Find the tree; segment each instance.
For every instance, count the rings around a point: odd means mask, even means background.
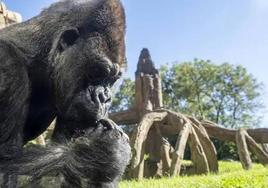
[[[207,119],[228,128],[249,127],[254,127],[258,126],[261,117],[258,113],[262,107],[261,97],[262,85],[243,67],[239,65],[237,66],[226,63],[218,65],[214,64],[209,61],[195,59],[194,62],[187,62],[179,64],[173,64],[170,68],[166,65],[161,67],[161,71],[164,101],[166,108],[192,115],[200,119]]]

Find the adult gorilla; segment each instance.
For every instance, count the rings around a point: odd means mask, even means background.
[[[64,143],[72,138],[93,127],[100,125],[99,121],[106,118],[108,108],[111,101],[111,96],[109,88],[121,75],[120,68],[125,62],[125,46],[124,42],[125,28],[125,18],[123,8],[119,0],[65,0],[56,3],[46,9],[39,15],[23,23],[10,26],[0,31],[0,150],[0,156],[1,164],[8,163],[23,156],[22,148],[25,143],[43,133],[56,116],[57,122],[53,136],[53,140],[59,143]],[[5,175],[5,187],[15,187],[16,183],[13,175]],[[102,123],[103,130],[117,127],[111,123]]]

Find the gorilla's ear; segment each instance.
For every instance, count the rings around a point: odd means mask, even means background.
[[[70,46],[72,46],[76,41],[79,37],[79,32],[77,28],[69,28],[71,29],[67,29],[62,32],[59,39],[58,44],[58,49],[59,51],[63,51]]]

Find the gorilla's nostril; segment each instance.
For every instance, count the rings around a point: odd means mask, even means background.
[[[107,97],[102,93],[100,94],[98,95],[100,96],[98,96],[101,103],[106,103],[104,102],[108,99],[106,99]]]
[[[111,101],[112,100],[110,96],[106,96],[105,94],[99,94],[99,99],[101,103],[110,103]]]

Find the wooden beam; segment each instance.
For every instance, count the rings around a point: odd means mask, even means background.
[[[134,110],[130,110],[119,112],[109,114],[109,118],[113,120],[116,123],[120,125],[126,125],[135,124],[139,122],[139,117],[136,111],[133,109]]]

